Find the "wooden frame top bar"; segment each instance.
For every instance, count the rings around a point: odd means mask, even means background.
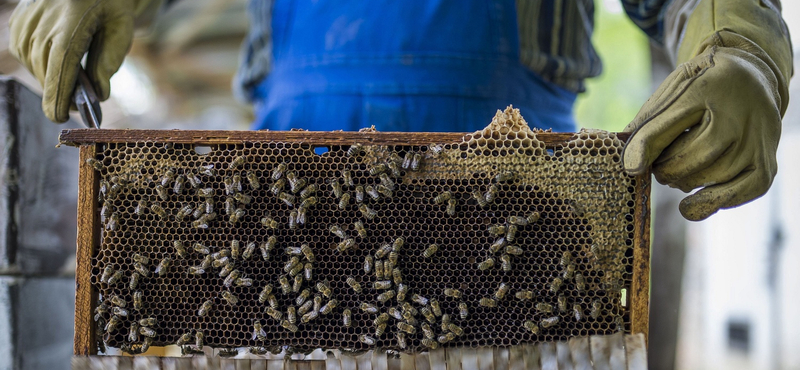
[[[293,142],[310,142],[320,145],[349,145],[355,142],[379,145],[427,145],[431,143],[458,142],[466,135],[471,133],[410,132],[355,132],[333,131],[239,131],[209,130],[143,130],[121,129],[70,129],[61,131],[60,140],[66,145],[76,145],[97,143],[162,142],[203,145],[235,144],[245,142],[263,142],[270,141]],[[561,133],[539,132],[536,137],[549,147],[561,145],[575,137],[576,133]],[[616,133],[619,139],[625,141],[629,138],[630,133]]]

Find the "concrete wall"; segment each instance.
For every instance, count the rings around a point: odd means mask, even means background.
[[[72,350],[74,306],[74,264],[76,228],[78,150],[70,147],[55,148],[60,130],[64,128],[76,128],[80,125],[73,120],[63,125],[56,125],[44,118],[39,97],[12,79],[0,79],[0,369],[69,369]]]

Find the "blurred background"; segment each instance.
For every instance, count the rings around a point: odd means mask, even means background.
[[[737,209],[722,212],[701,223],[687,223],[676,210],[683,193],[659,186],[653,187],[653,249],[650,349],[651,369],[800,369],[800,267],[800,196],[796,190],[800,181],[800,165],[794,162],[800,155],[800,85],[795,79],[791,88],[793,98],[785,118],[779,157],[780,172],[767,196]],[[59,129],[76,126],[74,122],[42,129],[42,134],[15,137],[4,130],[0,152],[0,225],[7,244],[0,248],[0,349],[14,356],[0,356],[0,369],[68,368],[72,349],[72,318],[74,306],[74,210],[77,193],[77,149],[70,148],[53,149]],[[164,13],[146,33],[139,34],[128,59],[112,80],[112,98],[103,104],[104,128],[247,129],[253,116],[251,108],[233,99],[230,86],[238,61],[240,44],[247,29],[246,0],[184,0]],[[606,66],[601,77],[588,81],[587,92],[579,97],[575,111],[580,126],[620,132],[671,68],[662,53],[626,18],[619,0],[597,0],[595,44]],[[15,78],[36,93],[40,93],[38,82],[8,53],[8,18],[17,2],[0,0],[0,73]],[[800,2],[784,1],[784,16],[796,41],[800,39]],[[38,151],[29,158],[7,154],[24,139]],[[72,200],[55,208],[41,200],[58,186],[58,201]],[[27,199],[20,195],[25,176],[31,176],[36,184]],[[53,175],[53,161],[64,163]]]

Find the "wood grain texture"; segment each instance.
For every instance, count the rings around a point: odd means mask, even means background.
[[[634,214],[636,227],[634,231],[633,279],[631,289],[629,293],[631,310],[631,334],[643,333],[646,343],[649,329],[649,315],[650,267],[650,200],[651,180],[650,173],[648,172],[636,178],[638,188]]]
[[[77,217],[77,239],[76,262],[75,322],[74,345],[73,350],[75,355],[91,355],[96,354],[95,325],[93,318],[93,312],[97,296],[91,284],[91,260],[93,252],[99,241],[99,221],[97,209],[98,205],[97,197],[99,182],[98,173],[85,160],[96,155],[96,145],[83,145],[80,147],[79,190]]]
[[[166,142],[201,145],[238,144],[245,142],[262,142],[267,141],[302,142],[314,145],[348,145],[356,143],[379,145],[427,145],[431,143],[441,143],[458,142],[471,133],[405,132],[353,132],[331,131],[320,132],[304,131],[228,131],[206,130],[116,130],[73,129],[61,131],[60,140],[67,145],[78,145],[98,143],[118,143],[151,141],[156,142]],[[537,138],[542,141],[549,147],[561,145],[574,137],[575,133],[537,133]],[[617,133],[618,138],[624,142],[631,135],[627,133]]]

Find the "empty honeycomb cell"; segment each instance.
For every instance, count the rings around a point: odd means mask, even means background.
[[[203,330],[208,347],[284,346],[365,350],[375,347],[411,352],[426,351],[419,323],[426,322],[421,298],[438,301],[443,313],[465,332],[445,345],[450,346],[502,346],[616,332],[618,319],[630,330],[630,307],[621,306],[619,288],[630,288],[632,278],[635,180],[624,174],[618,160],[623,144],[612,132],[583,131],[561,146],[547,148],[515,112],[505,111],[487,129],[465,136],[462,143],[442,143],[439,155],[428,146],[376,145],[364,143],[360,155],[347,155],[351,145],[333,145],[321,156],[308,143],[254,142],[210,146],[210,152],[200,155],[192,145],[144,142],[105,145],[97,157],[104,165],[100,178],[111,183],[113,177],[130,179],[115,195],[107,190],[101,199],[118,213],[119,224],[114,230],[104,229],[93,259],[91,282],[104,303],[113,295],[130,298],[129,279],[135,270],[133,253],[151,258],[136,290],[143,292],[143,309],[120,318],[119,330],[101,338],[110,348],[125,345],[130,321],[153,316],[159,323],[153,346],[172,344],[186,331]],[[286,277],[290,285],[296,280],[283,266],[292,259],[284,251],[308,243],[315,259],[301,262],[300,277],[307,261],[313,266],[311,281],[303,281],[302,289],[310,289],[311,312],[318,313],[306,323],[298,313],[296,333],[281,326],[290,305],[300,310],[296,292],[283,293],[279,279]],[[377,298],[387,290],[375,290],[376,272],[363,270],[364,259],[400,236],[406,240],[396,255],[396,266],[408,291],[403,302],[396,295],[382,304]],[[201,266],[206,256],[192,248],[198,242],[214,253],[230,248],[232,239],[239,241],[242,249],[252,241],[258,246],[250,259],[229,258],[240,278],[252,279],[252,286],[238,286],[219,274],[224,267],[206,266],[202,275],[188,275],[189,268]],[[510,257],[511,271],[501,269],[502,252],[489,249],[500,236],[488,233],[489,225],[508,225],[509,216],[525,217],[533,211],[541,213],[538,222],[518,227],[511,243],[523,251]],[[359,335],[375,335],[375,318],[393,308],[404,311],[404,303],[417,312],[401,322],[418,322],[407,336],[408,348],[399,348],[397,319],[391,317],[383,335],[371,346],[359,341]],[[289,222],[302,203],[300,188],[293,192],[288,181],[281,190],[295,198],[289,205],[272,192],[275,170],[285,165],[280,177],[316,185],[315,204],[304,207],[305,222]],[[356,185],[373,188],[385,183],[369,170],[386,163],[393,197],[365,195],[363,203],[356,202]],[[213,214],[205,213],[206,198],[187,182],[181,193],[174,193],[174,178],[194,174],[200,179],[199,189],[212,189]],[[235,201],[228,215],[225,178],[242,177],[242,190],[233,191],[252,197],[247,204]],[[266,314],[270,302],[259,303],[259,294],[266,284],[271,284],[281,320]],[[561,257],[566,250],[585,282],[580,290],[574,278],[565,278]],[[545,315],[535,309],[537,302],[557,307],[559,294],[567,298],[569,310]],[[521,324],[529,319],[537,323],[556,315],[559,323],[533,334]],[[481,298],[493,298],[501,281],[511,288],[495,307],[481,306]],[[457,203],[454,216],[432,199],[448,190]],[[329,183],[337,180],[352,198],[343,210]],[[344,240],[328,231],[332,224],[340,225],[354,242],[350,249],[338,250]],[[101,278],[107,266],[122,272],[122,281],[112,287]],[[492,185],[498,189],[495,199],[482,207],[472,193],[485,194]],[[254,319],[264,324],[266,341],[252,340]],[[335,299],[339,304],[325,315],[312,306],[317,295],[320,307]],[[175,215],[185,204],[204,211],[181,219]],[[187,248],[188,258],[178,258],[172,242],[179,238]],[[278,240],[265,260],[260,246],[273,236]],[[357,294],[345,281],[350,275],[362,284],[364,290]],[[460,300],[443,295],[445,285],[462,291]],[[173,261],[161,276],[154,271],[166,256]],[[602,312],[594,319],[589,313],[595,300],[601,300]],[[582,321],[576,321],[570,307],[577,302],[582,306]],[[265,227],[260,220],[268,215],[279,223],[276,229]],[[458,316],[461,301],[469,306],[469,316],[464,321]],[[347,328],[342,321],[343,309],[352,311],[352,324]],[[515,292],[532,290],[533,300],[516,299]],[[434,242],[440,249],[428,259],[422,253]],[[260,180],[258,189],[251,187],[246,174],[253,173]],[[444,333],[439,316],[431,326],[437,336]],[[367,237],[358,236],[353,224],[363,222]],[[160,200],[156,184],[167,188],[168,200]],[[377,306],[377,314],[362,311],[362,302]],[[478,264],[492,257],[493,267],[479,271]],[[203,317],[198,312],[207,300],[214,304]],[[384,280],[397,290],[390,268]],[[231,305],[222,296],[229,291],[238,301]],[[341,171],[348,169],[354,185],[347,184]],[[359,209],[363,205],[376,213],[373,219]],[[415,154],[422,162],[417,171],[411,167]],[[554,278],[564,280],[558,290],[551,289]],[[104,323],[112,318],[109,311],[98,316]],[[327,282],[329,299],[324,289],[316,289],[319,282]],[[238,208],[243,210],[238,220],[230,218]],[[152,203],[162,207],[163,215],[150,208]],[[141,200],[149,205],[136,213]],[[379,259],[384,266],[390,260],[387,256]]]

